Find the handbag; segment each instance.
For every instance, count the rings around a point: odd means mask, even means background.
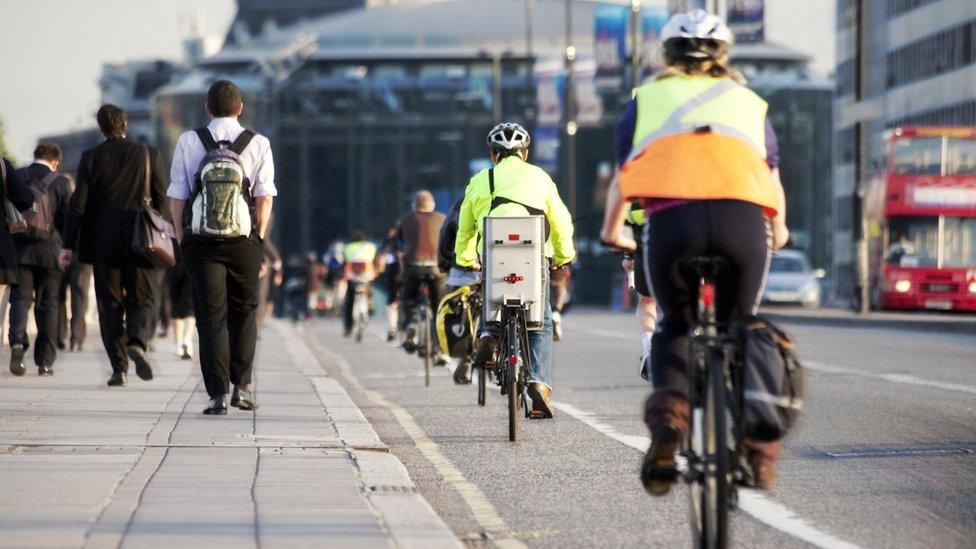
[[[4,160],[0,156],[0,178],[2,178],[5,215],[9,233],[12,234],[18,234],[28,231],[28,226],[26,220],[14,204],[8,199],[7,186],[7,174]]]
[[[741,327],[744,401],[743,406],[743,432],[745,436],[764,441],[776,440],[786,435],[796,424],[802,407],[805,391],[805,371],[795,351],[795,343],[788,334],[764,318],[752,316]]]
[[[143,209],[137,213],[132,240],[132,250],[135,255],[158,267],[166,268],[173,267],[176,263],[173,241],[175,237],[175,233],[172,223],[166,220],[152,205],[150,185],[150,176],[151,170],[149,148],[144,146],[145,158],[145,173],[143,193]]]

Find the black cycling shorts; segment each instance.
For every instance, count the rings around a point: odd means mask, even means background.
[[[633,255],[634,261],[633,267],[634,271],[634,291],[641,296],[647,298],[653,298],[654,296],[649,284],[649,280],[646,272],[643,248],[643,230],[646,225],[629,225],[632,230],[637,246]]]

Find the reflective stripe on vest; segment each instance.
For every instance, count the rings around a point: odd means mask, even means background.
[[[372,262],[375,258],[377,250],[376,245],[370,242],[351,242],[346,245],[344,252],[346,263],[367,263]]]

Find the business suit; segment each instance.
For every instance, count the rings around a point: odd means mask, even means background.
[[[58,298],[62,273],[57,261],[62,244],[62,234],[71,190],[71,181],[67,176],[59,175],[47,187],[48,200],[53,211],[53,233],[43,241],[31,239],[19,234],[14,236],[21,272],[20,282],[11,289],[9,340],[11,345],[22,344],[26,350],[30,343],[26,331],[30,307],[33,301],[37,331],[34,356],[35,364],[40,367],[50,367],[56,359],[56,341],[58,325]],[[26,181],[40,182],[53,173],[46,164],[35,163],[21,170],[21,177]]]
[[[83,153],[78,170],[77,186],[71,198],[65,233],[65,249],[77,250],[80,262],[92,263],[102,339],[114,371],[125,373],[128,368],[127,346],[133,345],[145,351],[152,335],[155,294],[156,290],[153,286],[153,265],[132,254],[131,245],[136,215],[141,210],[146,172],[145,150],[149,151],[150,194],[152,205],[166,218],[170,217],[161,157],[154,148],[122,138],[108,138],[105,142]]]

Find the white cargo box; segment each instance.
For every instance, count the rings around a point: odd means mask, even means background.
[[[526,306],[526,319],[529,329],[540,329],[543,321],[544,290],[545,274],[547,267],[544,255],[545,236],[544,227],[544,216],[486,217],[484,221],[484,319],[498,320],[501,308],[507,304]]]

